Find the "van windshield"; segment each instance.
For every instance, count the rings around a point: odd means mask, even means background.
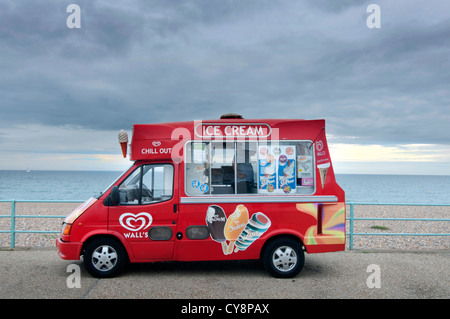
[[[114,185],[122,176],[128,172],[133,165],[130,166],[130,167],[123,172],[104,190],[97,195],[93,197],[97,199],[98,199]]]

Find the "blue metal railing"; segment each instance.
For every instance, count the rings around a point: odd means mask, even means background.
[[[59,233],[59,230],[16,230],[16,218],[59,218],[61,219],[66,217],[66,215],[16,215],[16,202],[27,203],[83,203],[83,201],[74,201],[52,200],[0,200],[0,202],[11,202],[11,211],[10,215],[0,215],[0,218],[11,218],[10,226],[10,230],[0,230],[0,233],[10,233],[10,247],[15,249],[15,233]]]
[[[378,203],[356,202],[348,202],[345,204],[350,206],[349,216],[345,219],[349,221],[349,231],[346,235],[348,236],[349,249],[353,251],[353,241],[355,235],[372,236],[450,236],[450,233],[385,233],[354,233],[354,220],[379,220],[402,221],[434,221],[432,222],[441,221],[450,221],[450,219],[446,218],[377,218],[373,217],[361,218],[354,217],[354,205],[367,205],[390,206],[450,206],[450,204],[432,204],[400,203]]]
[[[450,236],[450,233],[380,233],[354,233],[354,221],[359,220],[378,220],[401,221],[431,221],[448,222],[450,219],[446,218],[390,218],[368,217],[362,218],[354,217],[354,210],[355,205],[367,205],[390,206],[450,206],[450,204],[428,204],[388,203],[378,203],[356,202],[348,202],[345,204],[350,206],[350,211],[346,220],[349,221],[349,232],[346,234],[348,239],[349,249],[353,249],[354,236]],[[0,215],[0,218],[11,218],[10,230],[0,230],[0,233],[10,233],[10,247],[15,249],[15,233],[59,233],[59,230],[16,230],[16,226],[15,222],[16,218],[58,218],[62,219],[66,217],[65,215],[16,215],[16,203],[20,202],[23,203],[83,203],[83,201],[71,200],[64,201],[62,200],[0,200],[0,202],[11,202],[11,211],[10,215]]]

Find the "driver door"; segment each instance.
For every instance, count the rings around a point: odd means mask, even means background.
[[[177,216],[176,211],[177,197],[174,193],[174,182],[177,167],[171,164],[144,164],[139,166],[119,185],[120,201],[119,206],[109,206],[109,229],[118,232],[123,235],[124,240],[128,241],[132,249],[135,258],[141,260],[156,260],[172,259],[173,253]]]

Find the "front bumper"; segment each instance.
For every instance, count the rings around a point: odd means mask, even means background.
[[[56,238],[56,246],[58,249],[58,254],[62,259],[69,260],[79,260],[80,258],[80,254],[82,247],[83,243],[81,242],[65,242],[60,239],[62,238],[58,238],[57,240]]]

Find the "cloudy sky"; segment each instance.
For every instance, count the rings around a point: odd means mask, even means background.
[[[121,170],[129,166],[129,161],[122,158],[116,132],[123,128],[130,133],[133,123],[152,123],[184,120],[214,119],[227,112],[241,113],[245,118],[281,118],[326,119],[331,156],[337,173],[430,174],[450,174],[450,1],[380,0],[151,0],[1,0],[0,8],[0,169]],[[67,28],[68,6],[73,3],[80,7],[81,28]],[[367,19],[372,21],[367,8],[372,2],[380,7],[380,28],[368,28]]]

